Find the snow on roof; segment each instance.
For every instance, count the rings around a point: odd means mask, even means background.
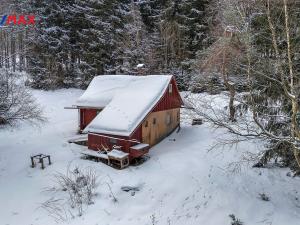
[[[109,89],[108,84],[112,84],[113,88],[115,89],[113,95],[109,97],[110,103],[106,102],[107,105],[89,125],[85,128],[84,132],[90,132],[119,135],[124,136],[129,136],[142,121],[163,95],[167,88],[169,83],[172,79],[172,75],[160,75],[138,76],[118,76],[112,75],[108,76],[96,77],[98,83],[102,78],[106,84],[105,88]],[[93,98],[102,98],[101,93],[97,91],[97,96],[93,96]],[[110,79],[114,80],[118,85],[113,82],[106,82]],[[120,85],[121,81],[127,84]]]
[[[132,146],[131,145],[131,149],[138,150],[142,150],[150,146],[149,144],[139,143],[141,144],[139,144]]]
[[[93,79],[87,89],[84,93],[75,103],[76,106],[83,107],[87,107],[104,108],[112,99],[116,93],[119,89],[125,87],[131,82],[135,79],[135,77],[126,75],[101,75],[103,76],[98,76]]]

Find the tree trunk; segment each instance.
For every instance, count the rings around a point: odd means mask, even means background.
[[[294,75],[292,59],[291,48],[290,30],[289,23],[289,16],[287,4],[287,0],[283,0],[284,5],[285,25],[285,29],[287,41],[287,51],[288,61],[290,80],[290,87],[292,106],[292,113],[291,128],[292,138],[295,139],[296,143],[298,144],[300,136],[299,128],[298,127],[297,116],[299,111],[298,100],[295,91]],[[300,150],[295,145],[293,151],[299,170],[300,168]]]
[[[226,50],[224,50],[223,54],[222,71],[222,75],[224,83],[229,92],[230,96],[229,105],[228,104],[229,110],[229,120],[233,122],[235,122],[236,121],[235,116],[235,112],[234,101],[236,92],[235,89],[234,84],[229,81],[227,72],[226,67]]]
[[[0,125],[5,125],[6,124],[6,120],[0,116]]]
[[[226,85],[229,90],[230,95],[229,108],[229,114],[230,112],[229,119],[230,121],[234,122],[236,121],[235,116],[235,109],[234,104],[235,94],[235,90],[234,85],[227,82],[227,85]]]

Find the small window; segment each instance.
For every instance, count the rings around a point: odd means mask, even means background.
[[[145,122],[145,127],[148,127],[148,121]]]
[[[173,84],[169,84],[169,93],[172,94],[172,89],[173,91],[172,85]]]
[[[157,124],[156,123],[156,118],[153,118],[153,125]]]
[[[111,144],[117,144],[117,139],[111,138],[110,141]]]
[[[171,124],[171,115],[169,114],[167,114],[166,120],[166,124],[169,125]]]
[[[177,122],[180,122],[180,112],[177,112]]]

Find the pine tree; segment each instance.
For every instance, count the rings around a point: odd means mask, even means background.
[[[200,51],[209,46],[208,28],[206,14],[206,8],[209,2],[205,0],[200,1],[198,0],[186,0],[182,1],[178,0],[168,0],[166,7],[161,13],[160,31],[162,38],[162,44],[161,53],[163,57],[163,65],[164,71],[169,71],[177,76],[177,79],[180,80],[180,88],[185,89],[188,85],[187,83],[190,78],[190,74],[193,70],[195,60],[198,51]]]
[[[84,12],[85,18],[85,24],[78,36],[82,39],[81,51],[82,49],[81,68],[85,70],[84,75],[84,80],[89,82],[93,76],[103,74],[114,74],[119,72],[123,63],[124,48],[123,43],[126,32],[124,30],[127,19],[127,14],[129,10],[128,3],[125,4],[123,1],[101,1],[82,0],[77,7],[78,11]]]
[[[205,12],[208,1],[204,0],[201,1],[197,0],[187,0],[183,1],[170,1],[170,5],[165,12],[164,18],[164,22],[168,24],[169,22],[179,30],[178,42],[179,40],[182,43],[178,43],[180,49],[178,54],[182,54],[183,59],[189,58],[193,60],[196,56],[196,52],[202,50],[209,45],[208,34],[208,29],[206,16],[206,12]]]
[[[61,86],[63,82],[66,72],[64,64],[67,58],[67,53],[65,52],[68,36],[68,31],[64,27],[64,18],[65,14],[62,1],[52,1],[47,3],[46,1],[34,1],[31,3],[35,14],[39,19],[39,23],[34,32],[30,32],[28,43],[32,50],[28,57],[28,70],[33,79],[33,87],[42,88]]]
[[[207,29],[204,12],[207,1],[185,0],[186,1],[171,0],[160,1],[156,0],[139,1],[127,0],[105,0],[101,1],[87,0],[62,0],[49,2],[45,0],[26,0],[30,2],[28,10],[35,13],[40,20],[34,31],[30,31],[28,43],[31,49],[28,56],[28,71],[32,76],[33,86],[39,88],[80,86],[85,87],[95,75],[106,74],[134,74],[136,65],[143,62],[148,69],[147,73],[171,73],[176,75],[184,81],[188,80],[181,75],[189,74],[197,51],[206,46]]]

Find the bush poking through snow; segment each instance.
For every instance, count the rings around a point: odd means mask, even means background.
[[[53,197],[48,200],[42,203],[40,207],[45,210],[48,214],[50,216],[58,223],[59,222],[66,222],[70,216],[72,218],[74,217],[72,213],[67,208],[64,199],[57,199]]]
[[[70,217],[73,218],[72,209],[76,211],[79,217],[83,215],[83,210],[84,206],[90,205],[94,203],[93,198],[96,194],[95,190],[97,186],[97,177],[96,173],[93,169],[89,168],[84,170],[77,167],[73,170],[68,170],[66,174],[58,173],[54,176],[57,186],[54,188],[49,188],[48,191],[52,192],[56,195],[50,199],[42,204],[41,207],[47,211],[56,221],[67,221]],[[56,197],[60,194],[60,198]],[[61,204],[56,204],[59,202]]]
[[[110,196],[113,198],[113,202],[116,202],[114,203],[118,202],[118,200],[114,194],[113,192],[110,184],[106,182],[107,185],[110,192]]]
[[[270,201],[270,197],[268,196],[264,193],[260,193],[259,196],[261,200],[266,201]]]
[[[240,220],[237,218],[236,217],[234,214],[230,214],[229,217],[232,219],[231,224],[232,225],[243,225],[244,223]]]
[[[68,171],[66,175],[60,173],[60,174],[55,175],[56,179],[62,190],[67,191],[69,195],[69,202],[71,207],[73,208],[77,208],[80,216],[82,215],[82,205],[85,204],[89,205],[93,203],[92,199],[95,194],[94,192],[97,185],[96,184],[97,177],[95,171],[89,168],[90,169],[83,170],[77,167],[72,171]]]
[[[155,213],[154,215],[153,213],[150,217],[151,221],[151,225],[156,225],[158,222],[156,219]]]

